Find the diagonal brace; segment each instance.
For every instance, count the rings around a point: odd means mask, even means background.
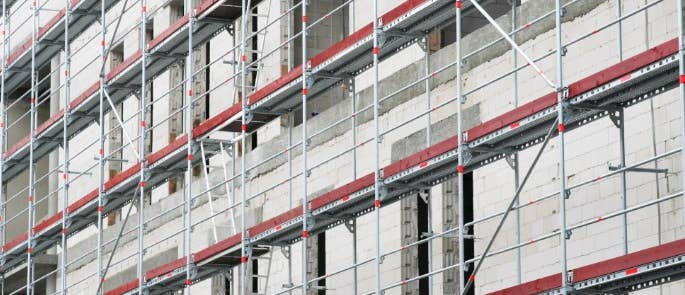
[[[558,89],[555,85],[544,73],[529,56],[524,53],[523,51],[511,38],[497,23],[483,8],[476,0],[470,0],[473,6],[487,19],[490,24],[494,26],[496,30],[500,33],[503,38],[507,40],[510,44],[526,61],[529,65],[533,67],[540,77],[544,79],[548,86],[549,86],[553,89]]]
[[[117,22],[113,33],[109,43],[105,44],[106,45],[104,56],[101,58],[107,58],[112,48],[115,37],[117,35],[121,22],[121,21],[126,10],[126,5],[127,7],[128,0],[125,0],[122,6],[121,12],[119,13],[120,17],[117,18]],[[101,76],[104,76],[105,65],[104,61],[99,72]]]
[[[482,265],[483,262],[489,253],[494,241],[501,230],[506,219],[517,203],[521,192],[528,180],[533,170],[541,156],[554,132],[557,128],[558,118],[552,124],[541,147],[540,148],[521,182],[517,188],[513,198],[512,198],[507,209],[502,216],[495,231],[489,241],[486,247],[474,269],[469,279],[463,289],[461,295],[465,295],[473,283],[473,279]]]
[[[115,116],[120,127],[122,131],[122,132],[132,147],[135,146],[129,134],[128,133],[120,116],[116,110],[116,108],[107,91],[103,89],[103,92],[111,108],[111,111]],[[144,160],[138,153],[135,149],[131,149],[140,162],[143,162]],[[104,122],[100,122],[101,125]]]
[[[131,210],[135,205],[131,204],[128,210],[119,232],[115,241],[115,243],[110,255],[107,263],[102,273],[102,278],[98,278],[99,281],[97,291],[95,294],[101,294],[101,290],[103,286],[104,280],[103,280],[106,276],[108,270],[110,266],[123,233],[125,227],[129,218],[130,214],[132,210]],[[134,193],[133,199],[135,199],[135,195],[138,194],[139,190],[138,187]]]

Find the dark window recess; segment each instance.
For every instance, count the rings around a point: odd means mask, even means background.
[[[258,53],[260,49],[258,46],[258,36],[261,34],[255,34],[251,39],[251,48],[252,50],[251,61],[256,61],[260,58]],[[251,28],[253,33],[259,31],[259,24],[258,9],[256,6],[253,10],[253,16],[251,20]],[[259,69],[255,63],[252,67],[256,70],[250,71],[251,75],[252,84],[257,88],[257,73],[256,69]]]
[[[227,295],[231,295],[232,285],[232,274],[229,270],[229,272],[224,275],[223,274],[224,282],[224,294]]]
[[[326,275],[326,232],[323,232],[317,235],[317,276],[322,277]],[[319,286],[318,295],[325,295],[326,291],[325,286],[326,286],[326,282],[325,278],[318,281],[317,285]]]
[[[259,274],[258,261],[259,260],[256,259],[252,260],[252,292],[256,294],[259,292]]]
[[[423,238],[423,233],[427,233],[429,231],[428,216],[430,210],[427,203],[418,194],[416,195],[417,201],[417,231],[419,235],[418,238],[419,240]],[[423,275],[429,272],[429,252],[428,243],[422,243],[417,246],[418,254],[418,274]],[[428,276],[419,280],[419,294],[425,295],[429,295],[429,281]]]
[[[148,106],[147,112],[147,116],[146,120],[148,121],[148,126],[154,126],[154,103],[151,103],[154,97],[154,82],[150,81],[149,85],[150,91],[149,89],[150,94],[146,102]],[[153,151],[153,147],[154,129],[150,128],[149,130],[148,139],[146,150],[147,153],[151,153]]]
[[[251,149],[253,150],[257,148],[258,144],[258,138],[256,130],[251,136]]]
[[[451,23],[451,24],[445,27],[444,29],[440,30],[440,48],[443,48],[451,44],[455,43],[456,37],[456,32],[455,23]]]
[[[43,67],[38,70],[37,83],[37,104],[36,113],[37,125],[41,124],[50,118],[50,102],[49,102],[51,90],[51,86],[50,79],[46,79],[51,73],[51,67],[49,62],[48,65]]]
[[[145,34],[146,42],[150,42],[154,37],[154,31],[153,20],[151,17],[150,19],[145,25]]]
[[[205,112],[205,116],[204,120],[205,120],[209,119],[210,109],[211,111],[210,104],[210,92],[206,90],[205,99],[205,108],[207,111]],[[207,90],[211,89],[210,80],[210,70],[211,66],[206,66],[205,69],[205,89]],[[205,56],[209,59],[210,56],[211,58],[211,50],[210,52],[211,44],[209,40],[206,44],[205,48],[206,52]],[[205,66],[207,63],[207,61],[205,61]]]
[[[481,14],[476,11],[471,12],[462,16],[462,37],[466,36],[478,30],[478,29],[489,25],[489,22]],[[507,0],[493,0],[482,4],[483,8],[495,19],[496,19],[508,13],[511,13],[512,7],[511,1]],[[440,31],[440,49],[455,42],[456,38],[456,24],[453,22],[443,27]],[[515,5],[520,6],[520,0],[515,0]],[[504,27],[503,29],[507,31],[511,31],[511,27]],[[511,14],[507,15],[510,19]]]
[[[111,48],[109,52],[110,54],[109,58],[110,64],[110,70],[114,70],[119,64],[123,62],[124,56],[123,42],[122,42],[117,45]]]
[[[154,89],[152,80],[146,83],[146,94],[144,97],[144,104],[147,105],[146,111],[144,113],[144,119],[147,123],[147,126],[154,126],[153,117],[153,106],[150,102],[154,96],[153,88]],[[144,153],[152,153],[154,133],[153,132],[153,128],[146,128],[145,131]],[[152,193],[150,189],[145,192],[145,204],[149,207],[152,203]]]
[[[468,223],[472,221],[474,217],[473,210],[473,173],[469,172],[464,174],[463,178],[464,190],[464,223]],[[466,261],[473,259],[475,254],[474,249],[474,239],[465,239],[464,244],[464,255]],[[470,288],[466,295],[475,295],[475,288]],[[474,227],[469,227],[468,234],[474,237]],[[469,278],[471,274],[471,271],[469,271],[465,274],[465,278]],[[473,270],[473,267],[469,268]]]

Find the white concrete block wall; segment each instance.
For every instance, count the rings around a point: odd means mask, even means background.
[[[280,11],[280,5],[281,1],[275,0],[270,0],[259,3],[258,12],[260,16],[258,19],[258,28],[263,28],[268,24],[273,24],[258,35],[258,46],[263,55],[270,54],[264,57],[262,64],[262,69],[258,75],[258,85],[264,85],[281,76],[281,62],[284,58],[281,51],[277,50],[281,45],[283,39],[282,36],[287,32],[281,32],[281,28],[278,24],[280,19],[283,22],[287,22],[285,16],[281,18],[282,11]],[[231,46],[225,46],[227,51]]]
[[[9,23],[8,35],[11,49],[17,48],[22,45],[27,41],[31,39],[33,28],[33,19],[31,16],[32,6],[31,8],[32,1],[24,1],[22,2],[17,2],[10,11],[11,15]],[[48,22],[56,13],[50,9],[63,8],[63,2],[60,6],[59,1],[37,1],[37,6],[46,8],[46,10],[41,11],[36,20],[39,26]]]
[[[607,171],[607,162],[618,164],[618,131],[606,118],[567,134],[567,183],[573,184]],[[659,217],[654,208],[631,213],[628,218],[629,251],[634,251],[683,237],[681,200],[664,202]],[[568,243],[569,267],[573,268],[622,254],[620,219],[612,219],[574,232]],[[667,0],[650,9],[645,30],[643,14],[624,22],[624,58],[675,36],[675,0]],[[570,47],[565,59],[564,80],[568,83],[617,62],[615,30],[608,30]],[[514,191],[512,170],[501,160],[474,172],[475,218],[502,211]],[[615,177],[573,192],[567,203],[569,225],[620,209],[619,179]],[[287,184],[263,193],[264,188],[285,179],[288,165],[280,165],[274,169],[252,177],[247,187],[248,196],[258,196],[248,205],[263,208],[263,220],[275,216],[289,206]],[[654,98],[656,127],[657,154],[681,146],[679,100],[675,90]],[[639,161],[652,155],[649,103],[642,103],[626,111],[627,163]],[[558,141],[552,138],[521,197],[523,203],[559,189]],[[524,281],[559,271],[559,240],[554,238],[522,248]],[[480,104],[480,120],[486,120],[513,108],[512,79],[504,79],[468,96],[465,108]],[[481,294],[514,284],[516,278],[514,251],[488,259],[478,277],[476,293]],[[557,198],[521,210],[521,233],[523,241],[554,231],[559,221]],[[351,155],[347,154],[313,170],[308,182],[308,189],[311,194],[341,186],[352,179]],[[564,40],[569,41],[615,18],[615,3],[604,2],[589,13],[564,24]],[[232,73],[231,66],[218,63],[211,67],[210,84],[218,87],[211,99],[210,117],[236,101],[232,82],[224,83]],[[343,226],[328,231],[327,274],[351,265],[351,246],[335,247],[330,245],[351,245],[351,235]],[[72,84],[71,99],[75,98],[97,79],[98,62],[89,63],[99,55],[99,50],[82,50],[72,62],[72,73],[80,72],[78,82]],[[511,52],[465,72],[464,83],[467,91],[512,68]],[[398,203],[383,208],[381,230],[382,252],[401,247]],[[380,119],[381,130],[387,130],[418,114],[427,105],[422,94],[388,111]],[[628,175],[628,206],[654,199],[656,195],[653,175],[632,174]],[[326,142],[308,149],[310,167],[352,146],[351,130]],[[358,262],[375,255],[375,222],[373,213],[358,219]],[[532,71],[525,69],[519,75],[519,102],[524,103],[550,91]],[[412,46],[381,64],[381,79],[424,57],[418,46]],[[390,148],[393,142],[425,127],[425,119],[421,118],[385,136],[381,145],[381,166],[390,164]],[[138,50],[138,30],[129,30],[139,17],[135,7],[127,12],[120,32],[129,32],[124,38],[124,59]],[[530,56],[537,57],[554,49],[554,32],[547,32],[521,46]],[[287,261],[278,253],[274,253],[270,291],[280,290],[287,279]],[[382,265],[382,284],[386,285],[401,280],[399,254],[386,258]],[[176,217],[160,228],[149,229],[145,238],[146,244],[160,241],[182,226],[182,218]],[[84,176],[71,185],[70,202],[77,200],[92,189],[97,179],[97,169],[91,169],[93,176]],[[327,285],[334,294],[349,294],[352,290],[352,271],[326,279]],[[375,269],[372,262],[358,269],[360,292],[373,290]],[[222,32],[211,41],[211,59],[220,58],[231,46],[231,37]],[[197,251],[211,244],[209,221],[195,229],[192,249]],[[374,153],[371,144],[358,147],[357,176],[373,171],[373,163],[362,156]],[[437,87],[432,92],[432,105],[452,99],[456,89],[454,81]],[[496,223],[492,221],[476,226],[476,254],[481,252]],[[658,180],[662,196],[680,189],[679,174],[670,174]],[[72,50],[81,45],[97,49],[99,28],[93,27],[75,41]],[[260,133],[260,143],[285,137],[288,133],[275,122]],[[98,147],[93,145],[71,162],[74,169],[91,166]],[[264,84],[280,75],[278,52],[265,63]],[[493,249],[514,245],[513,222],[509,220]],[[441,191],[433,189],[433,229],[441,229]],[[358,4],[354,12],[356,28],[364,26],[372,19],[369,8]],[[92,261],[69,273],[69,281],[74,282],[96,271]],[[300,247],[293,245],[293,284],[301,282]],[[432,122],[437,122],[455,113],[456,105],[452,103],[432,113]],[[91,142],[97,139],[98,126],[91,126],[75,138],[73,142]],[[133,254],[138,249],[135,241],[129,240],[118,249],[114,260]],[[358,126],[357,142],[373,137],[373,121]],[[293,205],[301,204],[302,176],[293,179]],[[658,162],[662,166],[676,173],[680,171],[680,157],[672,157]],[[151,253],[180,245],[182,240],[180,235],[153,247]],[[549,77],[554,80],[554,59],[548,58],[538,64]],[[164,73],[154,80],[155,93],[161,93],[168,85],[168,75]],[[138,111],[137,98],[124,102],[124,119]],[[277,45],[281,32],[274,28],[265,35],[267,47]],[[521,153],[522,173],[532,160],[538,147]],[[161,11],[154,20],[156,35],[169,24]],[[164,146],[168,140],[166,132],[154,133],[154,150]],[[69,240],[74,244],[94,237],[95,229],[89,229]],[[441,267],[440,242],[433,243],[433,268]],[[193,221],[208,215],[208,204],[204,203],[193,210]],[[357,78],[357,90],[371,86],[369,73],[364,73]],[[111,268],[112,275],[136,264],[134,258]],[[155,107],[155,118],[165,117],[167,108],[163,99]],[[684,288],[680,282],[663,288],[665,294],[677,294]],[[638,0],[624,1],[624,13],[644,5]],[[395,7],[400,1],[379,1],[381,13]],[[94,280],[89,280],[77,289],[83,294],[91,294]],[[293,156],[293,173],[301,172],[301,155]],[[124,151],[127,159],[124,169],[136,162],[130,149]],[[138,134],[135,119],[125,127],[131,136]],[[325,112],[309,121],[314,126],[333,113]],[[193,291],[203,292],[209,289],[209,281],[193,286]],[[432,280],[437,292],[441,291],[442,277],[438,275]],[[155,191],[155,200],[164,200],[165,188]],[[302,126],[293,129],[294,142],[299,141]],[[199,180],[193,185],[196,191],[204,188],[204,181]],[[13,23],[13,28],[25,34],[26,28]],[[219,223],[226,224],[225,215],[221,215]],[[71,154],[75,155],[80,149],[72,147]],[[399,294],[399,289],[393,289],[388,294]],[[17,8],[18,16],[27,9]],[[649,44],[644,44],[646,31]],[[349,104],[349,97],[340,102]],[[272,12],[279,11],[273,3]],[[270,13],[271,20],[278,13]],[[107,16],[113,20],[112,11]]]
[[[183,228],[183,220],[180,209],[168,211],[160,217],[164,222],[157,221],[153,222],[158,226],[147,228],[144,239],[146,246],[156,244],[148,250],[149,256],[176,247],[179,252],[178,257],[182,257],[183,233],[176,230]],[[111,269],[108,274],[114,275],[137,265],[137,247],[136,231],[122,238],[120,246],[116,251]],[[210,220],[196,225],[191,237],[191,250],[196,252],[205,248],[215,242],[212,233],[212,224]],[[85,278],[96,271],[96,260],[91,260],[84,265],[79,262],[80,268],[72,269],[67,279],[73,283]],[[192,213],[194,224],[210,216],[210,208],[205,195],[197,199]],[[169,202],[160,203],[154,208],[147,209],[145,213],[146,221],[172,208],[175,203]],[[81,287],[74,291],[83,292],[78,294],[92,294],[97,286],[94,284],[95,280],[86,280]],[[131,213],[127,230],[134,229],[137,224],[137,213]],[[227,214],[218,214],[215,219],[217,224],[227,224]],[[195,181],[193,190],[195,194],[199,193],[203,188],[200,181]],[[222,202],[222,195],[214,194],[215,202]],[[183,192],[177,192],[173,198],[180,198]],[[202,290],[204,285],[200,284],[193,288]],[[105,255],[108,259],[111,252],[107,250]],[[219,238],[226,237],[222,233]],[[130,277],[126,282],[134,278]],[[74,258],[78,255],[72,254]],[[132,275],[129,270],[128,274]]]
[[[591,178],[607,171],[607,162],[617,165],[618,161],[618,130],[606,118],[567,134],[566,173],[569,185]],[[569,269],[622,254],[622,232],[620,219],[610,219],[583,229],[575,230],[568,244]],[[569,48],[565,61],[565,82],[569,83],[618,61],[616,34],[614,30],[595,35]],[[616,176],[596,184],[573,191],[567,203],[567,221],[570,226],[620,209],[620,182]],[[475,171],[476,218],[502,210],[513,195],[512,177],[505,163],[497,163]],[[645,102],[626,110],[627,160],[629,164],[652,156],[649,104]],[[552,138],[549,148],[543,155],[521,197],[524,202],[558,190],[558,141]],[[555,238],[523,249],[524,281],[559,272],[559,239]],[[526,241],[555,230],[559,225],[558,198],[528,207],[522,211],[522,240]],[[661,241],[665,242],[666,231],[657,232],[656,210],[652,207],[629,215],[629,252],[657,245],[661,233]],[[507,255],[488,259],[479,275],[478,293],[496,290],[515,283],[514,255]],[[615,18],[616,5],[605,2],[588,14],[565,25],[564,38],[567,42]],[[675,36],[675,29],[665,24],[676,23],[673,0],[658,5],[649,11],[649,23],[661,29],[649,29],[649,46],[654,46]],[[654,199],[656,195],[653,174],[628,173],[628,206]],[[624,58],[645,50],[644,37],[644,13],[624,26]],[[493,71],[511,69],[510,56],[503,56],[470,71],[467,89],[486,81]],[[524,102],[550,91],[541,87],[542,80],[525,71],[520,76],[520,96]],[[553,49],[554,32],[549,32],[522,46],[530,56],[536,57]],[[680,121],[679,115],[673,112],[672,116],[660,117],[656,123],[657,141],[679,141],[680,131],[666,135],[669,124],[660,121]],[[678,109],[677,93],[671,91],[654,98],[656,109]],[[513,227],[509,222],[496,242],[494,250],[513,245]],[[482,99],[481,115],[484,120],[496,116],[498,100]],[[477,235],[489,237],[497,223],[489,222],[475,228]],[[526,170],[538,148],[533,148],[521,154],[522,168]],[[675,172],[680,170],[679,157],[674,157],[661,165]],[[551,58],[538,63],[551,78],[555,70]],[[624,13],[630,12],[641,4],[630,1],[625,4]],[[669,227],[681,228],[683,222],[676,217],[670,220]],[[488,239],[477,240],[476,253],[482,252]],[[670,176],[671,192],[677,191],[678,181],[676,176]],[[669,240],[683,237],[672,233]],[[667,194],[662,187],[661,196]],[[658,149],[657,153],[663,153],[664,149]]]

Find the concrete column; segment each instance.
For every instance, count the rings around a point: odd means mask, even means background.
[[[417,230],[418,216],[417,214],[419,198],[416,196],[409,196],[401,200],[401,216],[400,220],[401,224],[401,243],[404,245],[417,241],[419,238],[419,234]],[[406,250],[401,252],[401,278],[406,279],[415,277],[419,275],[419,269],[418,265],[419,261],[418,247],[408,247]],[[402,286],[402,294],[407,295],[419,295],[419,281],[413,281],[403,285]]]
[[[123,141],[123,131],[116,118],[111,112],[108,116],[109,128],[115,128],[110,133],[108,143],[109,157],[120,159],[123,158],[122,150],[113,154],[112,152],[121,148]],[[109,56],[107,57],[109,61],[109,70],[113,69],[123,62],[124,56],[123,45],[118,45],[111,50]],[[110,179],[122,171],[122,162],[118,161],[110,161],[105,164],[108,168],[108,174],[105,179]],[[112,225],[116,223],[119,212],[115,211],[108,215],[107,220],[107,225]],[[119,104],[115,106],[115,110],[121,117],[123,112],[123,104]]]
[[[312,238],[306,239],[307,253],[307,273],[308,281],[317,277],[319,273],[318,264],[318,259],[325,259],[325,257],[319,257],[318,253],[319,241],[319,236],[317,235]],[[318,295],[318,290],[315,288],[310,288],[307,290],[307,294],[312,295]],[[315,284],[311,285],[314,286]]]
[[[53,114],[61,108],[60,103],[61,89],[59,88],[60,84],[61,71],[59,69],[61,60],[59,55],[51,60],[50,93],[50,113]],[[47,213],[50,217],[59,210],[60,206],[59,201],[62,199],[58,195],[54,195],[47,200],[48,204],[48,209]],[[48,164],[50,170],[60,164],[60,150],[56,149],[51,153],[49,155]],[[46,294],[51,294],[56,291],[57,281],[57,275],[51,275],[46,280]],[[58,173],[52,173],[48,179],[48,191],[56,191],[60,184]],[[56,248],[52,248],[46,253],[51,254],[57,254]]]
[[[208,117],[207,114],[206,102],[209,97],[209,94],[207,94],[199,98],[195,105],[193,117],[193,126],[197,126]],[[193,68],[198,70],[206,66],[208,57],[207,52],[209,47],[209,43],[206,43],[194,49],[193,57],[194,63]],[[196,76],[194,77],[193,88],[193,92],[199,95],[206,92],[207,86],[208,71],[206,69],[197,72]]]
[[[442,213],[442,232],[458,226],[457,213],[457,179],[453,177],[449,179],[441,185],[442,189],[443,202]],[[441,238],[443,253],[442,266],[455,265],[458,261],[458,247],[453,238]],[[443,294],[457,294],[459,290],[458,273],[458,268],[454,268],[443,272]]]
[[[308,34],[310,42],[307,43],[307,54],[308,58],[315,56],[332,45],[346,37],[349,31],[348,10],[349,5],[344,8],[338,10],[308,30]],[[345,87],[336,87],[330,89],[325,93],[311,100],[307,105],[309,118],[321,113],[325,110],[331,107],[340,101],[339,97],[345,97]],[[309,24],[313,23],[345,2],[338,0],[312,1],[308,7],[308,12]],[[300,38],[295,38],[291,52],[299,53],[302,45]],[[294,54],[291,65],[295,67],[302,64],[302,59],[301,54]],[[297,21],[293,23],[293,34],[301,31],[301,22]],[[295,20],[300,20],[300,10],[296,8],[295,15]],[[296,117],[295,125],[299,125],[302,119]],[[314,133],[318,127],[313,125]]]
[[[181,60],[179,62],[173,65],[169,69],[169,89],[173,89],[169,94],[169,104],[168,114],[175,114],[170,116],[168,135],[168,142],[170,143],[176,140],[177,136],[183,133],[183,113],[178,111],[183,107],[183,92],[185,83],[182,83],[184,74],[184,66]],[[169,24],[172,24],[183,16],[184,11],[182,3],[179,5],[173,3],[168,6],[169,18]],[[179,190],[182,184],[177,177],[170,177],[168,183],[168,193],[171,194]]]

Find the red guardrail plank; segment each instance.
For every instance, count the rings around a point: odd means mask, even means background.
[[[180,28],[187,24],[189,19],[188,15],[184,15],[184,16],[175,22],[170,26],[159,34],[158,36],[153,39],[148,43],[148,47],[149,49],[153,49],[160,44],[167,38],[174,33]]]
[[[266,97],[277,90],[291,82],[302,75],[302,67],[301,65],[294,68],[286,74],[276,79],[262,87],[256,91],[249,95],[249,104],[252,105]]]
[[[181,267],[185,266],[186,262],[186,257],[182,257],[165,264],[164,264],[145,273],[145,277],[148,281],[149,280],[168,273],[172,271]]]
[[[441,154],[457,148],[457,138],[455,136],[449,138],[431,146],[426,149],[422,150],[400,160],[390,164],[383,169],[383,174],[384,178],[387,178],[409,168],[431,159]]]
[[[201,262],[208,258],[234,246],[241,244],[241,234],[236,234],[223,240],[219,241],[219,242],[204,249],[195,253],[193,257],[196,262]]]
[[[27,232],[24,232],[24,233],[7,243],[2,247],[2,250],[3,252],[11,250],[13,248],[24,241],[26,241],[28,237],[28,236]]]
[[[240,112],[242,108],[240,101],[227,109],[212,117],[204,121],[197,126],[193,130],[193,139],[204,135],[224,122]]]
[[[621,271],[660,260],[679,255],[685,254],[685,239],[681,239],[628,254],[578,268],[574,270],[574,282],[578,282],[586,280],[610,273]]]
[[[561,279],[562,279],[560,274],[555,274],[533,281],[524,283],[520,285],[516,286],[489,293],[487,295],[516,295],[533,294],[557,288],[560,286]]]
[[[573,270],[573,275],[574,283],[587,280],[623,270],[627,270],[635,267],[682,254],[685,254],[685,239],[681,239],[676,241],[649,248],[626,255],[613,258],[581,267]],[[489,293],[491,295],[509,295],[532,294],[552,290],[561,287],[561,274],[558,273],[535,280],[493,292]]]
[[[89,97],[99,90],[100,86],[100,82],[98,81],[94,83],[78,96],[73,100],[70,103],[70,108],[73,109],[77,107],[82,103]]]
[[[30,39],[25,41],[24,42],[24,43],[15,49],[15,50],[12,54],[11,53],[7,59],[7,65],[10,65],[30,48],[31,48],[32,40]]]
[[[200,5],[196,8],[196,14],[198,14],[198,15],[203,13],[209,8],[213,5],[219,1],[217,0],[206,0]]]
[[[132,290],[133,290],[138,287],[138,279],[134,279],[120,286],[105,293],[105,295],[120,295]]]
[[[625,76],[640,68],[674,54],[678,52],[677,38],[675,38],[653,47],[645,51],[623,61],[613,65],[598,72],[569,85],[569,96],[572,97],[582,94],[597,87]]]
[[[373,32],[373,24],[369,23],[355,32],[342,39],[310,59],[311,67],[319,65],[332,57],[338,53],[343,51],[365,37],[369,35]],[[249,103],[253,104],[291,82],[302,75],[302,67],[298,66],[282,76],[254,92],[249,97]],[[391,22],[409,11],[425,1],[426,0],[408,0],[381,16],[383,23]]]
[[[140,171],[140,162],[136,162],[136,163],[127,169],[111,178],[107,181],[104,184],[104,190],[106,191],[121,183],[126,180],[130,177],[136,174]]]
[[[47,120],[38,126],[36,130],[36,135],[39,135],[47,129],[53,124],[63,118],[64,113],[64,109],[60,109]]]
[[[187,135],[184,134],[166,146],[162,148],[156,152],[149,154],[146,158],[149,164],[153,164],[183,146],[187,143]]]
[[[311,67],[316,67],[337,54],[345,50],[357,42],[373,33],[373,25],[374,24],[370,23],[365,26],[341,40],[321,52],[315,56],[311,58]]]
[[[60,211],[50,217],[39,223],[33,228],[35,233],[39,233],[44,230],[48,228],[50,226],[56,223],[62,219],[63,211]]]
[[[3,156],[6,158],[7,158],[26,145],[30,142],[30,136],[27,135],[20,140],[5,152]]]
[[[139,49],[134,53],[111,71],[106,75],[106,80],[109,81],[113,79],[116,76],[121,73],[134,63],[140,59],[141,59],[142,55],[142,50]]]
[[[65,16],[65,11],[66,10],[62,9],[42,27],[39,30],[37,34],[37,38],[39,39],[43,37],[43,35],[47,32]]]
[[[48,21],[45,25],[39,29],[39,31],[37,35],[37,39],[39,39],[49,30],[65,16],[65,9],[61,9],[50,21]],[[31,47],[32,40],[28,39],[30,40],[25,41],[23,45],[15,49],[9,56],[6,61],[8,65],[12,63],[20,56],[24,53]],[[75,7],[81,0],[71,0],[71,7]]]
[[[249,235],[254,236],[258,235],[270,229],[278,226],[287,221],[302,215],[302,205],[296,207],[274,217],[262,222],[255,225],[249,228]]]
[[[626,75],[640,68],[664,58],[677,52],[677,39],[672,39],[648,50],[609,67],[569,85],[569,97],[574,97],[581,94]],[[522,119],[557,104],[557,94],[554,92],[548,94],[505,113],[470,129],[466,132],[468,141],[471,142],[508,125],[513,124]]]
[[[331,191],[322,195],[311,200],[310,205],[311,210],[315,210],[340,199],[347,197],[351,194],[374,184],[374,173],[370,173]]]
[[[79,209],[91,201],[97,198],[99,194],[98,190],[94,189],[87,194],[83,197],[67,207],[67,212],[69,213],[77,211]]]

